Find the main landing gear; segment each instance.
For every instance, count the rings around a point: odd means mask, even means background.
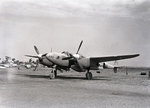
[[[49,77],[51,79],[55,79],[57,76],[57,70],[53,69],[50,74]]]
[[[88,71],[86,74],[86,79],[91,80],[92,78],[92,73]]]

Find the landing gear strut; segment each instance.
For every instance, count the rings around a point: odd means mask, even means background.
[[[49,76],[50,79],[55,79],[57,76],[57,70],[52,70]]]
[[[86,79],[91,80],[92,78],[92,73],[88,71],[86,74]]]

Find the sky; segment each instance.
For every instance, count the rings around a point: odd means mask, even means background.
[[[150,66],[150,30],[150,0],[85,0],[22,0],[0,0],[0,57],[3,58],[7,55],[15,58],[21,60],[28,60],[24,55],[28,54],[35,55],[36,54],[32,46],[36,45],[40,51],[40,53],[46,53],[52,50],[57,52],[68,51],[72,53],[76,53],[78,47],[81,40],[84,41],[79,53],[80,53],[87,57],[118,55],[127,54],[134,54],[139,53],[140,57],[135,58],[128,60],[119,61],[119,64],[123,65],[138,66]]]

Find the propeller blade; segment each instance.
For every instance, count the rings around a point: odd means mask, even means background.
[[[80,43],[80,44],[76,53],[77,55],[79,51],[83,42],[83,39]]]
[[[34,48],[37,54],[39,55],[40,54],[38,49],[35,45]]]
[[[25,56],[35,58],[40,58],[37,56],[29,55],[25,55]]]

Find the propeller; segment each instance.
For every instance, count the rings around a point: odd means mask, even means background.
[[[34,44],[34,48],[37,54],[39,55],[40,54],[38,49]]]
[[[42,54],[41,55],[37,47],[35,46],[34,45],[34,49],[37,54],[38,55],[26,55],[24,56],[35,58],[42,59],[43,56],[47,56],[45,55],[48,53]]]
[[[28,57],[36,58],[40,59],[42,56],[42,54],[40,54],[38,49],[35,45],[34,48],[34,49],[37,54],[38,55],[24,55]]]
[[[26,55],[24,56],[35,58],[37,58],[36,63],[35,69],[34,69],[35,71],[38,66],[40,61],[41,62],[43,59],[43,57],[47,55],[47,53],[43,54],[40,54],[40,53],[37,47],[35,46],[34,45],[34,49],[37,54],[38,55]]]
[[[80,44],[76,53],[77,55],[79,51],[83,42],[83,39],[80,43]]]

